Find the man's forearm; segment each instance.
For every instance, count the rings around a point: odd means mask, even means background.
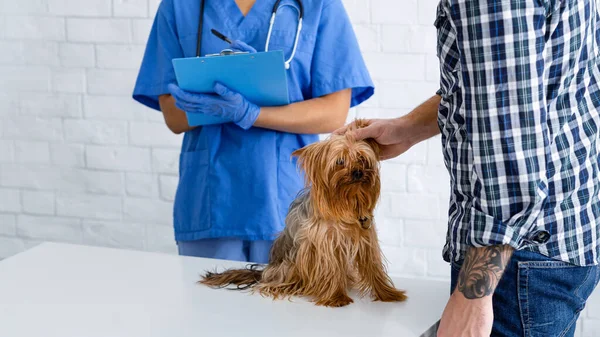
[[[412,136],[411,143],[415,144],[435,136],[440,133],[439,127],[437,122],[439,105],[441,101],[441,97],[439,95],[435,95],[411,111],[408,115],[400,118],[405,118],[409,120],[415,131]]]
[[[509,262],[513,252],[513,248],[506,245],[493,246],[478,248],[470,248],[467,253],[459,274],[456,290],[460,292],[466,299],[479,299],[493,294],[503,274],[505,269]]]

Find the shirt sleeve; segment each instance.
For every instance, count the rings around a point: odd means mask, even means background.
[[[133,93],[133,99],[153,109],[161,111],[157,100],[159,96],[168,93],[167,87],[169,83],[176,83],[176,79],[171,59],[183,57],[183,51],[180,44],[176,28],[172,1],[168,0],[163,0],[160,5],[151,30],[142,62]]]
[[[341,0],[332,0],[324,4],[318,28],[316,43],[314,51],[311,74],[312,80],[312,97],[318,97],[346,89],[352,88],[351,108],[358,105],[371,97],[374,92],[374,86],[362,56],[356,36],[346,11]]]
[[[472,246],[509,245],[518,250],[532,243],[542,230],[536,225],[536,220],[540,217],[548,194],[546,171],[546,149],[548,144],[547,115],[543,85],[545,30],[546,12],[542,2],[533,0],[498,1],[494,0],[449,0],[449,10],[452,23],[456,30],[460,61],[467,142],[470,149],[472,169],[471,176],[472,199],[471,208],[465,211],[471,215],[467,237],[467,244]]]

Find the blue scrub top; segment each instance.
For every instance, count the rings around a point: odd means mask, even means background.
[[[303,186],[303,177],[297,170],[295,160],[290,159],[292,152],[318,140],[318,135],[301,135],[256,128],[245,131],[233,123],[200,127],[185,133],[181,150],[178,187],[175,198],[174,213],[175,240],[186,241],[208,238],[231,237],[246,240],[272,240],[283,228],[288,207]],[[296,54],[287,73],[290,102],[297,102],[352,88],[352,106],[356,106],[371,97],[375,89],[360,52],[354,32],[341,0],[304,0],[305,15]],[[182,0],[163,0],[159,7],[149,38],[132,98],[145,105],[159,111],[158,96],[168,93],[167,85],[176,81],[171,61],[175,58],[195,56],[200,1]],[[209,29],[214,28],[232,39],[242,40],[260,51],[264,51],[271,13],[275,0],[258,0],[245,18],[233,0],[206,0],[201,54],[217,53],[229,46],[211,34]],[[297,27],[297,11],[287,6],[282,6],[277,15],[269,50],[284,50],[287,60],[291,54]],[[290,0],[283,0],[281,4],[297,4]]]

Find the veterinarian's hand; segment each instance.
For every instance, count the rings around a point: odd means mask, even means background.
[[[241,52],[256,53],[257,51],[256,49],[242,41],[238,40],[234,40],[236,41],[233,41],[230,47],[235,51]]]
[[[477,299],[468,299],[459,291],[455,291],[451,297],[443,313],[441,321],[438,330],[437,337],[489,337],[491,333],[494,317],[493,312],[492,299],[492,295]]]
[[[253,126],[260,113],[260,107],[250,102],[240,94],[231,90],[218,82],[214,87],[215,94],[200,94],[185,91],[173,84],[169,84],[169,90],[172,96],[175,98],[177,107],[189,113],[200,113],[215,117],[223,118],[227,120],[231,121],[246,130]]]
[[[366,121],[368,126],[350,132],[352,136],[359,140],[371,138],[380,144],[381,153],[380,160],[390,159],[398,156],[405,152],[416,143],[412,134],[414,129],[406,118],[398,118],[396,119],[375,119]],[[335,131],[334,134],[345,134],[352,124],[351,124]]]

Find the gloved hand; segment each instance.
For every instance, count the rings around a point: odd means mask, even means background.
[[[169,84],[168,88],[172,96],[175,98],[177,107],[189,113],[202,113],[211,116],[225,119],[231,121],[246,130],[252,127],[258,117],[261,108],[250,102],[240,94],[231,90],[218,82],[214,87],[216,94],[201,94],[188,92],[183,90],[174,84]]]
[[[242,52],[255,53],[257,52],[257,50],[251,46],[242,41],[238,40],[234,40],[230,46],[234,51]]]

